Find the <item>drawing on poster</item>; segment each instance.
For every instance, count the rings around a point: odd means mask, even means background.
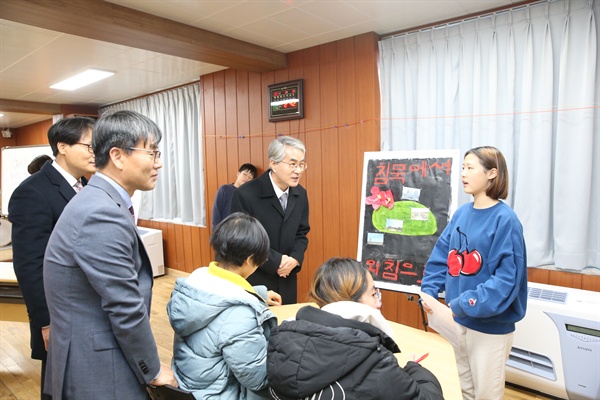
[[[446,226],[456,208],[460,170],[459,159],[459,150],[447,150],[378,152],[367,152],[364,157],[362,195],[357,258],[375,275],[376,287],[410,293],[418,293],[425,265],[436,241]]]

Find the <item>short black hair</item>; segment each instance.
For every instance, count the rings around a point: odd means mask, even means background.
[[[254,165],[249,163],[245,163],[240,166],[238,172],[249,171],[253,176],[254,179],[257,175],[257,169]]]
[[[215,253],[215,260],[220,263],[233,266],[241,266],[248,257],[252,259],[256,265],[260,265],[267,261],[270,244],[269,238],[261,223],[255,218],[245,213],[237,212],[228,216],[216,226],[210,238],[210,243]]]
[[[27,167],[29,174],[33,174],[41,169],[42,167],[47,161],[52,159],[51,157],[45,154],[43,154],[34,158]]]
[[[108,163],[110,159],[110,150],[115,147],[122,149],[129,155],[132,151],[128,148],[135,147],[141,140],[145,147],[150,140],[153,146],[157,148],[162,138],[162,134],[156,123],[147,117],[139,113],[132,111],[117,111],[104,113],[98,120],[93,131],[92,146],[94,151],[96,167],[99,169],[104,168]]]
[[[70,118],[64,118],[58,121],[51,126],[47,133],[48,141],[51,147],[53,155],[56,157],[58,153],[58,143],[61,142],[69,145],[73,145],[80,141],[82,137],[86,134],[88,129],[93,130],[96,121],[90,117],[75,116]]]

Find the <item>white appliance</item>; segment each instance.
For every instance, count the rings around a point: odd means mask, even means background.
[[[165,273],[162,235],[162,231],[155,229],[143,227],[138,227],[138,231],[150,260],[154,277],[166,274]]]
[[[600,399],[600,292],[588,291],[529,282],[528,287],[528,306],[525,318],[517,324],[512,348],[506,368],[506,381],[547,394],[565,399]]]

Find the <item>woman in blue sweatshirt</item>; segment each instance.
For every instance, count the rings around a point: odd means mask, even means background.
[[[472,148],[465,153],[462,175],[462,182],[465,193],[472,195],[474,201],[460,207],[440,236],[425,267],[421,290],[435,298],[444,290],[446,303],[450,308],[457,326],[458,345],[454,349],[464,399],[502,399],[505,385],[504,366],[510,352],[516,322],[524,318],[527,301],[527,268],[526,251],[522,226],[513,210],[500,199],[506,199],[508,192],[508,171],[504,157],[498,149],[488,146]],[[425,310],[431,314],[431,308],[424,303]]]

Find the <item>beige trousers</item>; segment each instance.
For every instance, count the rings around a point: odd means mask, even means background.
[[[508,358],[512,345],[514,333],[499,335],[482,333],[456,324],[459,343],[454,349],[463,397],[466,400],[502,400],[505,387],[505,364]]]

